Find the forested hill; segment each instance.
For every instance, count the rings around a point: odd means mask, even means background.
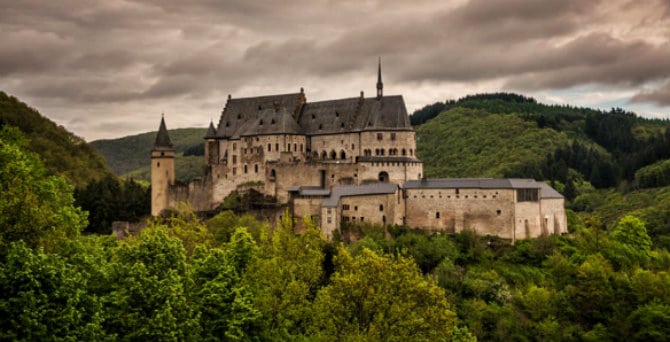
[[[104,140],[98,140],[91,142],[91,145],[101,153],[107,161],[107,163],[116,175],[123,175],[139,169],[146,168],[150,165],[150,152],[155,140],[156,132],[148,132],[116,139]],[[203,138],[208,130],[204,128],[184,128],[180,129],[169,130],[169,135],[171,140],[178,155],[176,159],[180,159],[183,154],[198,154],[202,156],[203,152],[193,150],[197,149],[203,149]]]
[[[111,173],[107,167],[104,160],[88,143],[42,115],[36,110],[12,96],[0,91],[0,126],[7,125],[17,127],[29,140],[28,149],[41,157],[49,173],[64,175],[73,185],[82,186],[93,180],[98,180]]]
[[[417,131],[417,154],[423,160],[426,177],[529,177],[544,180],[557,181],[561,190],[570,198],[576,196],[575,187],[588,182],[597,188],[617,187],[623,184],[626,188],[655,187],[670,184],[670,162],[665,162],[670,156],[670,133],[667,120],[652,120],[639,117],[632,113],[617,109],[606,112],[585,108],[545,105],[522,95],[500,93],[468,96],[459,100],[432,104],[416,111],[410,118]]]

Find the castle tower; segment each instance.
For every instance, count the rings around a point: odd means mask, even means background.
[[[381,72],[381,57],[379,58],[378,69],[378,78],[376,86],[377,90],[377,99],[381,99],[383,96],[383,86]]]
[[[175,177],[174,172],[174,165],[175,151],[169,137],[164,118],[162,117],[160,125],[151,154],[151,214],[155,216],[159,215],[162,210],[168,208],[169,202],[169,193],[170,185],[174,184]]]

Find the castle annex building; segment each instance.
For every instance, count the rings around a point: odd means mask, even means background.
[[[296,217],[310,216],[319,224],[323,232],[329,236],[345,222],[368,222],[386,224],[402,224],[425,229],[455,232],[468,228],[480,233],[515,239],[568,232],[563,197],[546,184],[532,180],[502,179],[424,179],[422,162],[415,156],[416,145],[415,132],[410,124],[403,98],[399,95],[385,96],[379,65],[375,97],[365,97],[362,91],[358,97],[315,102],[308,102],[303,88],[297,93],[235,99],[229,96],[217,125],[211,123],[205,138],[205,160],[206,170],[204,178],[187,184],[176,184],[174,174],[175,151],[170,141],[164,119],[162,119],[151,156],[152,216],[182,201],[188,201],[195,210],[210,210],[216,208],[230,192],[252,188],[287,205]]]

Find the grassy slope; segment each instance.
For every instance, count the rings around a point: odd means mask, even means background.
[[[97,149],[105,158],[110,168],[118,175],[123,175],[150,165],[150,152],[155,140],[156,131],[116,139],[92,141],[91,145]],[[175,147],[177,153],[181,153],[188,148],[203,141],[203,137],[206,133],[206,129],[198,128],[183,128],[169,131],[170,138]]]
[[[540,129],[532,122],[525,121],[517,116],[512,115],[492,114],[484,111],[462,108],[452,108],[417,128],[417,155],[424,163],[424,171],[427,177],[500,177],[511,167],[522,164],[538,163],[559,146],[568,144],[567,135],[548,128]]]
[[[40,155],[50,173],[64,175],[71,183],[77,186],[82,186],[93,180],[99,179],[106,175],[111,173],[107,167],[104,160],[91,145],[42,115],[37,111],[19,100],[0,91],[0,123],[18,127],[30,140],[29,149]]]

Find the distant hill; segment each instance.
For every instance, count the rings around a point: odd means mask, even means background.
[[[566,134],[547,128],[539,128],[533,123],[516,116],[489,113],[485,111],[456,107],[441,114],[433,120],[417,128],[417,155],[424,163],[424,172],[427,177],[502,177],[525,165],[538,164],[558,147],[567,145],[569,140]]]
[[[91,142],[91,145],[105,157],[107,163],[114,173],[120,176],[150,166],[150,152],[153,146],[155,140],[156,132],[148,132],[144,133],[120,138],[107,140],[98,140]],[[203,138],[206,133],[207,129],[201,128],[184,128],[180,129],[169,130],[170,138],[177,152],[177,164],[185,151],[197,149],[197,146],[203,144]]]
[[[81,138],[68,131],[42,115],[36,110],[12,96],[0,91],[0,126],[9,125],[19,128],[30,140],[29,149],[39,155],[50,173],[64,175],[74,186],[83,186],[94,180],[98,180],[111,173],[107,167],[103,158],[87,143]]]
[[[593,109],[541,104],[530,98],[515,94],[500,93],[468,96],[457,101],[438,102],[415,111],[410,118],[417,131],[417,154],[424,162],[425,175],[429,177],[526,177],[555,181],[566,185],[568,197],[572,195],[574,183],[588,182],[597,188],[617,187],[623,185],[627,188],[653,187],[670,184],[670,171],[667,163],[653,164],[670,158],[670,123],[666,120],[646,119],[620,109],[613,109],[608,112]]]

